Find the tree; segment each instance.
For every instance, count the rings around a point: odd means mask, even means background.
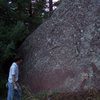
[[[3,65],[1,64],[5,65],[6,61],[9,61],[9,59],[11,59],[16,55],[16,51],[17,49],[23,41],[27,36],[30,33],[39,26],[42,22],[44,17],[43,13],[44,13],[45,0],[36,0],[33,5],[31,0],[0,0],[0,64]],[[8,63],[10,62],[6,62]],[[8,65],[10,64],[6,64]]]
[[[53,0],[49,0],[49,11],[52,12],[53,10]]]

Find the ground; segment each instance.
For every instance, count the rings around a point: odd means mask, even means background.
[[[42,93],[34,94],[33,96],[31,95],[27,97],[23,98],[23,100],[100,100],[100,91],[94,90],[89,90],[87,91],[86,91],[82,92],[84,91],[80,92],[72,92],[70,93],[66,92],[60,93],[61,92],[57,93],[59,92],[49,94],[47,93]]]

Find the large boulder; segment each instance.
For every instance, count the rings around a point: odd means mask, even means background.
[[[30,35],[28,36],[19,49],[19,53],[23,56],[24,60],[21,74],[22,74],[21,78],[22,82],[34,92],[42,91],[46,90],[57,91],[77,91],[84,90],[92,88],[96,89],[100,89],[100,36],[100,0],[62,0],[61,4],[59,6],[50,19],[44,23],[34,32]]]

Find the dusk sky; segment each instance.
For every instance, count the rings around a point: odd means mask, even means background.
[[[60,0],[58,0],[53,0],[53,2],[56,2]]]
[[[60,0],[58,0],[53,0],[53,2],[56,2]],[[46,0],[48,1],[50,0]]]
[[[48,12],[50,10],[47,8],[44,9]],[[53,0],[53,3],[58,1],[60,0]],[[57,8],[56,6],[53,6],[53,10]],[[49,6],[49,3],[45,4],[48,6]],[[46,1],[49,2],[49,0]]]

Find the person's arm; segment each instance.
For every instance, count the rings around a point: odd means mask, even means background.
[[[17,90],[16,79],[16,67],[14,63],[11,68],[12,68],[11,72],[12,78],[12,82],[15,90],[16,88]]]
[[[12,75],[12,77],[14,89],[17,89],[16,79],[15,75]]]

